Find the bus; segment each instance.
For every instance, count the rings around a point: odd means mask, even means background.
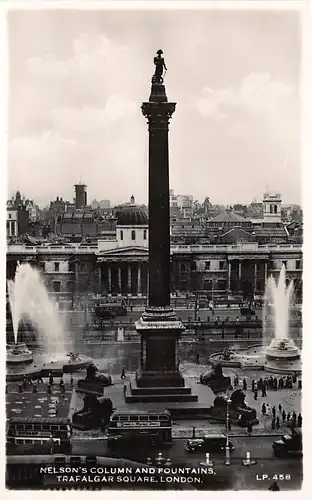
[[[108,442],[108,447],[113,448],[120,444],[124,445],[130,443],[152,445],[158,445],[164,443],[171,443],[172,439],[172,421],[170,412],[167,410],[162,411],[144,410],[131,410],[123,409],[114,411],[110,418],[107,432]]]
[[[72,428],[70,420],[66,418],[61,418],[53,417],[49,418],[39,417],[14,417],[7,420],[7,447],[8,453],[18,450],[28,450],[33,452],[47,448],[53,448],[54,452],[71,452],[71,444]]]

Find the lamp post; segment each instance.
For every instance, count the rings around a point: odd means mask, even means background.
[[[230,456],[229,437],[229,428],[230,414],[229,412],[230,408],[231,400],[230,397],[227,401],[226,416],[226,439],[225,458],[225,465],[230,465],[231,463]]]

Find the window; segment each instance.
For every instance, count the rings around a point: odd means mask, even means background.
[[[270,205],[270,212],[272,215],[273,211],[273,205]]]
[[[210,261],[206,261],[205,264],[205,270],[210,270],[210,263],[211,265]]]
[[[277,214],[277,205],[274,205],[274,214]]]
[[[75,272],[75,263],[73,262],[69,262],[68,268],[69,272]]]
[[[55,272],[59,272],[60,268],[60,263],[59,262],[55,262],[54,264]]]
[[[183,272],[187,272],[187,267],[186,263],[182,262],[181,261],[180,267],[180,271]]]
[[[8,218],[11,219],[12,218],[12,214],[8,214]]]
[[[131,233],[131,240],[135,240],[136,239],[135,230],[132,230]]]
[[[224,261],[220,261],[219,264],[219,270],[224,270],[225,268],[225,262]]]
[[[282,265],[284,265],[286,270],[287,268],[287,260],[283,261],[282,260]]]
[[[197,269],[197,263],[196,262],[192,262],[191,265],[191,269],[192,271],[196,271]]]
[[[301,260],[296,260],[296,270],[300,270],[301,268]]]
[[[143,234],[143,239],[146,240],[147,238],[147,231],[148,230],[144,229]]]
[[[15,222],[13,221],[11,221],[11,236],[16,236],[15,226]]]
[[[120,230],[120,240],[123,240],[123,230]]]
[[[43,271],[45,271],[45,262],[40,262],[39,265],[40,269]]]
[[[53,284],[53,291],[57,293],[61,291],[61,282],[59,281],[53,281],[52,286]]]

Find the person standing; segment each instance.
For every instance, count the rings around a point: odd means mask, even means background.
[[[255,388],[255,382],[256,381],[252,380],[252,392],[254,392]]]
[[[271,425],[271,429],[274,430],[275,430],[275,418],[273,417]]]
[[[302,416],[300,412],[298,415],[297,423],[298,421],[298,427],[301,428],[302,426]]]
[[[126,378],[125,370],[124,366],[122,366],[121,377],[122,381],[123,380]]]
[[[247,391],[247,382],[245,378],[243,380],[243,390]]]
[[[284,409],[283,408],[282,415],[282,419],[283,423],[285,423],[286,417],[286,413]]]
[[[276,481],[273,481],[272,485],[270,485],[268,489],[271,491],[280,491],[280,489]]]
[[[272,408],[272,415],[275,420],[276,414],[276,409],[274,405]]]
[[[278,407],[280,414],[282,411],[282,406],[280,403]]]
[[[280,423],[279,416],[277,416],[276,419],[276,429],[279,429],[280,427]]]
[[[254,392],[254,400],[257,400],[258,398],[258,392],[256,389]]]
[[[287,422],[288,424],[291,418],[291,416],[290,412],[288,412],[287,417]]]
[[[292,417],[292,422],[294,429],[296,426],[297,420],[297,416],[295,411],[294,410]]]
[[[261,410],[264,417],[266,414],[266,405],[264,402],[262,405],[262,410]]]

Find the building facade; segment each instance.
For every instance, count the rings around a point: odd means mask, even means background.
[[[47,288],[52,293],[69,295],[90,292],[106,295],[127,296],[140,296],[146,294],[148,275],[148,249],[147,242],[142,234],[134,244],[129,245],[123,240],[103,240],[94,245],[57,245],[41,246],[9,245],[7,249],[7,277],[13,279],[17,262],[29,262],[40,269]],[[301,300],[302,290],[302,248],[299,244],[279,245],[245,244],[238,245],[171,245],[171,292],[192,292],[201,290],[213,295],[240,294],[246,296],[263,294],[266,280],[269,275],[277,276],[283,264],[286,268],[286,278],[293,281],[297,297]],[[134,231],[125,225],[120,231]],[[138,232],[143,232],[144,228],[138,226]]]

